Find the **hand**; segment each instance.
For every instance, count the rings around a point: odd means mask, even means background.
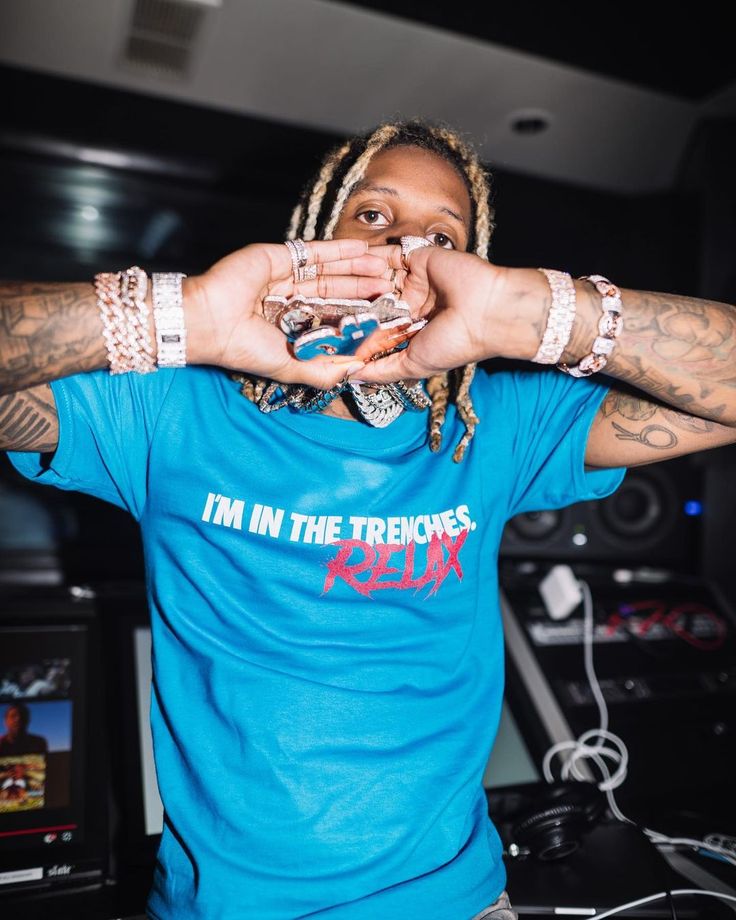
[[[371,252],[386,257],[390,265],[400,270],[397,279],[402,286],[402,298],[408,302],[415,317],[429,319],[428,324],[413,337],[406,349],[368,364],[355,375],[366,382],[389,382],[401,379],[421,379],[503,353],[503,343],[507,335],[505,320],[497,305],[502,302],[506,270],[493,265],[473,254],[434,247],[421,248],[409,253],[409,272],[403,270],[400,247],[396,246],[372,247]],[[356,356],[369,358],[358,350]]]
[[[543,332],[549,301],[549,288],[543,274],[535,269],[511,269],[494,265],[473,254],[427,246],[410,252],[408,272],[403,265],[397,274],[397,284],[403,285],[402,296],[410,305],[414,316],[429,319],[427,325],[414,336],[406,348],[387,357],[372,361],[355,375],[366,382],[390,382],[402,379],[422,379],[461,366],[495,357],[530,360],[536,353]],[[386,257],[395,269],[402,265],[400,246],[371,247],[370,252]],[[368,361],[370,356],[359,351],[355,355]]]
[[[289,296],[297,292],[310,296],[369,299],[391,290],[386,255],[369,252],[366,241],[342,239],[330,241],[311,241],[306,244],[311,264],[318,264],[318,275],[316,280],[293,284],[290,251],[282,244],[253,244],[223,258],[202,275],[184,279],[184,298],[188,336],[188,349],[191,363],[206,363],[287,383],[302,383],[324,389],[332,387],[350,370],[354,372],[361,366],[360,358],[339,356],[319,358],[306,362],[294,358],[285,334],[265,320],[262,314],[262,300],[269,294]]]

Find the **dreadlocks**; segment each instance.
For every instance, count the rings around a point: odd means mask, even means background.
[[[494,215],[490,202],[489,178],[473,149],[455,132],[447,127],[418,120],[382,124],[371,133],[357,136],[328,153],[315,179],[307,185],[293,213],[287,235],[288,239],[302,238],[306,241],[331,238],[344,207],[356,185],[363,177],[372,159],[377,153],[399,146],[416,147],[437,154],[454,167],[466,184],[471,202],[471,223],[468,249],[487,260]],[[431,377],[425,384],[431,401],[429,424],[429,445],[431,450],[439,451],[442,441],[441,431],[449,403],[453,401],[466,429],[453,454],[454,462],[460,462],[479,422],[473,407],[470,390],[476,366],[472,364],[451,372]],[[243,394],[252,401],[260,402],[266,392],[267,381],[243,379]]]

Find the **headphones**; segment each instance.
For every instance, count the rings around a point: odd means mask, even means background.
[[[580,848],[584,834],[592,829],[605,812],[606,798],[592,782],[558,782],[553,784],[533,783],[487,791],[489,814],[497,828],[504,844],[506,854],[514,858],[532,856],[543,861],[561,860]]]

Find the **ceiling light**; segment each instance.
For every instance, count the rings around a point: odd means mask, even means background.
[[[511,130],[514,134],[530,136],[543,133],[550,128],[552,120],[550,113],[536,109],[522,109],[512,112],[508,119]]]
[[[89,221],[96,221],[99,217],[99,210],[95,207],[91,205],[85,205],[80,210],[80,215],[84,220]]]

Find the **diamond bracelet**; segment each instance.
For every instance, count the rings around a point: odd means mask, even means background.
[[[577,365],[557,364],[560,370],[574,377],[587,377],[602,370],[606,365],[618,338],[623,329],[621,290],[605,277],[600,275],[587,275],[578,278],[593,285],[601,296],[601,307],[603,314],[598,321],[598,334],[593,341],[590,352],[583,357]]]

